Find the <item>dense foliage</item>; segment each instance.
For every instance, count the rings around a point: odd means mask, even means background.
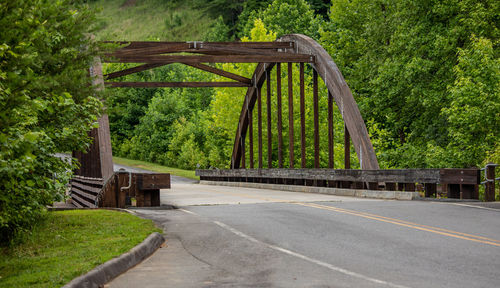
[[[341,69],[361,108],[364,119],[377,125],[372,127],[373,137],[379,141],[376,147],[381,161],[388,167],[468,167],[481,164],[489,151],[493,151],[500,138],[500,106],[498,45],[499,41],[499,1],[436,1],[426,0],[404,1],[358,1],[336,0],[332,4],[330,19],[325,25],[321,40]]]
[[[30,0],[9,1],[1,0],[0,5],[0,219],[0,242],[11,240],[20,232],[27,230],[41,216],[46,206],[63,195],[71,165],[55,156],[55,153],[85,148],[88,141],[87,131],[95,124],[101,104],[94,95],[93,89],[89,84],[88,69],[95,53],[95,49],[85,34],[93,17],[90,11],[70,1]]]
[[[236,25],[230,26],[224,11],[205,37],[212,41],[229,41],[234,33],[244,41],[268,41],[286,33],[302,33],[312,37],[325,47],[338,65],[353,92],[365,120],[382,167],[469,167],[500,160],[500,64],[498,56],[499,34],[499,1],[439,1],[425,0],[403,1],[359,1],[333,0],[327,18],[320,10],[329,5],[322,1],[284,0],[267,1],[248,1],[232,13],[239,13]],[[193,89],[180,91],[171,89],[120,91],[115,95],[128,95],[125,101],[119,100],[120,113],[112,115],[114,142],[115,151],[121,155],[183,168],[210,167],[228,168],[235,133],[245,89],[241,88]],[[201,77],[207,81],[219,78],[180,66],[157,68],[155,73],[144,73],[134,76],[145,79],[159,76],[163,80],[182,81],[189,77]],[[254,65],[222,65],[223,69],[249,77],[253,71]],[[320,119],[326,119],[326,92],[323,86],[320,90]],[[342,129],[341,117],[336,117],[335,130],[336,143],[341,143]],[[226,8],[239,7],[238,1],[220,1],[209,2],[214,5],[232,2]],[[288,147],[287,121],[284,121],[284,147]],[[283,119],[287,119],[287,98],[283,96]],[[286,65],[282,65],[282,78],[287,76]],[[312,156],[312,143],[308,142],[308,155]],[[310,83],[310,68],[306,74],[306,82]],[[337,149],[336,158],[342,155],[340,145]],[[339,157],[336,161],[336,167],[343,167]],[[327,127],[321,126],[322,135],[326,135]],[[321,145],[326,146],[326,137],[321,137]],[[294,94],[298,96],[298,88],[295,82]],[[126,125],[120,124],[123,119],[129,119]],[[298,129],[295,133],[297,146],[299,134]],[[277,139],[273,139],[273,148],[277,147]],[[281,94],[288,95],[285,87]],[[305,121],[312,122],[309,114]],[[273,160],[278,158],[273,150]],[[322,155],[322,162],[328,157]]]

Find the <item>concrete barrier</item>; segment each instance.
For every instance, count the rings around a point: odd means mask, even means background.
[[[314,193],[341,196],[347,196],[363,198],[388,199],[405,200],[412,200],[420,198],[419,192],[395,191],[370,190],[358,189],[333,188],[327,187],[300,186],[296,185],[271,184],[263,183],[241,182],[207,181],[203,179],[199,184],[208,185],[228,186],[235,187],[253,188],[288,191],[293,192]]]

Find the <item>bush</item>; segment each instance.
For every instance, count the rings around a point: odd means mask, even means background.
[[[87,132],[95,125],[101,104],[95,95],[94,88],[89,84],[88,69],[95,54],[95,47],[86,35],[93,19],[91,11],[82,6],[76,7],[73,1],[0,0],[0,212],[0,242],[5,243],[11,241],[22,232],[27,231],[43,214],[46,206],[63,195],[65,183],[72,168],[71,164],[56,157],[54,153],[81,149],[85,149],[88,142]]]

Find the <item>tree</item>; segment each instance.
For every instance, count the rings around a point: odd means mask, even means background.
[[[246,35],[250,35],[250,31],[254,26],[255,19],[261,19],[266,28],[276,33],[278,37],[286,34],[295,33],[299,33],[307,35],[315,39],[319,39],[319,31],[322,24],[322,18],[314,14],[314,11],[305,0],[274,0],[268,7],[261,11],[254,10],[253,12],[249,14],[247,19],[240,19],[241,22],[240,27],[241,27],[240,36]],[[242,16],[245,16],[242,12]]]
[[[492,42],[488,39],[473,36],[469,47],[459,50],[457,64],[454,68],[455,82],[448,87],[451,100],[449,106],[442,109],[442,113],[447,119],[449,124],[448,129],[451,141],[447,144],[448,157],[454,161],[454,166],[471,166],[481,164],[482,159],[487,158],[487,154],[493,154],[496,146],[500,141],[500,59],[495,57]]]
[[[449,124],[450,116],[442,112],[443,108],[451,106],[454,90],[449,87],[459,84],[455,70],[460,49],[469,47],[473,34],[493,42],[493,51],[498,51],[498,1],[441,1],[425,0],[403,1],[358,1],[336,0],[331,3],[330,22],[324,27],[321,42],[328,50],[344,75],[359,105],[364,119],[369,121],[373,120],[384,139],[377,139],[380,163],[385,167],[421,167],[464,166],[475,165],[464,158],[460,159],[447,158],[445,151],[452,138],[453,130]],[[498,52],[493,52],[494,57],[498,57]],[[483,160],[477,159],[476,164]]]
[[[65,190],[64,186],[73,166],[55,156],[57,152],[86,149],[89,142],[87,132],[95,126],[101,105],[88,76],[88,70],[96,54],[96,50],[87,33],[93,18],[92,13],[85,6],[75,4],[70,0],[54,1],[23,0],[17,1],[0,0],[0,217],[0,242],[11,241],[22,232],[26,231],[43,215],[46,206],[62,196]]]

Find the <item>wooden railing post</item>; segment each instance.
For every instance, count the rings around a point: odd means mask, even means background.
[[[272,129],[271,116],[272,118],[271,109],[271,78],[270,71],[266,70],[266,101],[267,112],[266,110],[267,122],[267,156],[268,168],[272,168]]]
[[[292,63],[288,63],[288,102],[289,124],[289,166],[290,168],[294,168],[294,133],[293,110],[293,92]]]
[[[495,201],[495,167],[497,166],[492,163],[488,163],[486,166],[486,177],[485,182],[486,180],[485,187],[485,201]]]
[[[283,168],[283,155],[282,151],[283,147],[282,132],[282,107],[281,86],[281,63],[277,63],[276,65],[277,89],[277,118],[278,140],[278,166],[279,168]]]
[[[304,63],[300,63],[300,106],[301,128],[301,166],[302,168],[306,168],[306,156],[305,151],[306,147],[305,132],[305,103],[304,72]]]
[[[313,102],[314,124],[314,152],[314,168],[319,168],[320,166],[319,145],[320,147],[319,132],[319,113],[318,86],[318,75],[317,71],[313,68]]]

